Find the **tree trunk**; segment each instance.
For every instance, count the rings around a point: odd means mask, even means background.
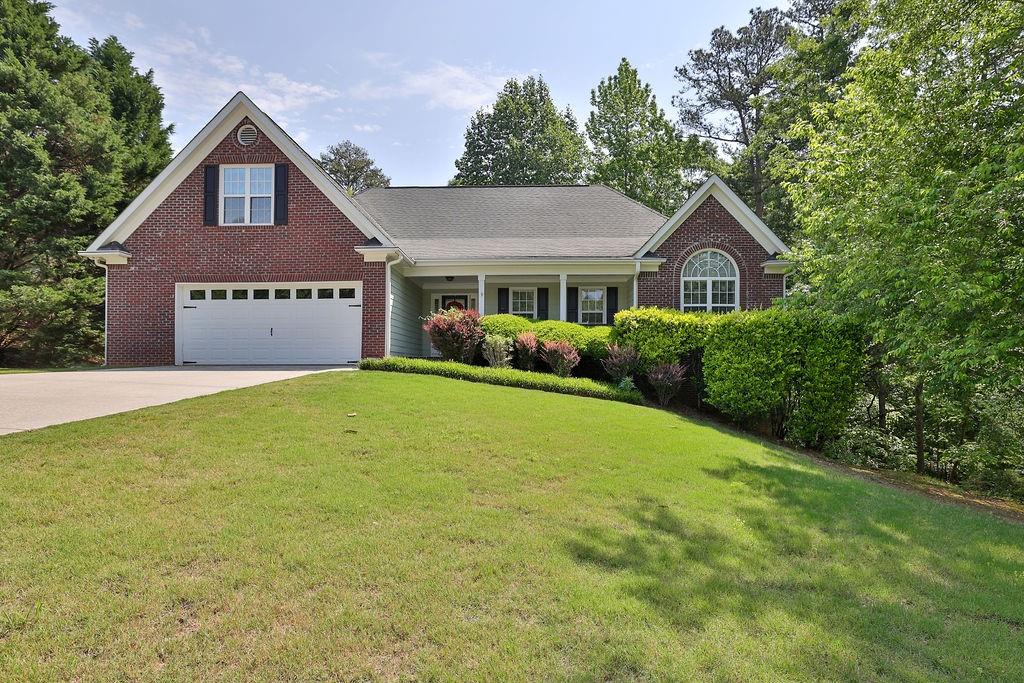
[[[925,470],[924,431],[923,381],[923,379],[919,379],[916,384],[914,393],[915,409],[915,437],[916,459],[916,469],[919,474],[923,474]]]
[[[878,404],[878,429],[882,432],[887,432],[887,400],[888,388],[882,380],[878,384],[878,392],[877,396]]]

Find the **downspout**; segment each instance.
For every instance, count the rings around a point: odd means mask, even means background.
[[[105,293],[104,294],[104,366],[108,366],[108,313],[109,291],[109,272],[106,263],[103,262],[98,264],[103,268],[104,272]]]

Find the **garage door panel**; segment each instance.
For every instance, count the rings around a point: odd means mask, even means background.
[[[361,354],[361,283],[341,282],[337,283],[262,283],[249,287],[247,299],[210,299],[210,292],[225,285],[203,284],[179,285],[182,304],[178,309],[180,317],[178,327],[181,362],[201,364],[331,364],[357,361]],[[355,288],[356,298],[338,299],[338,288]],[[271,298],[255,299],[252,289],[271,289]],[[296,290],[313,288],[313,299],[297,299]],[[317,297],[317,289],[330,289],[333,295],[330,299]],[[193,301],[190,290],[205,290],[205,298]],[[278,298],[275,291],[289,289],[289,298]],[[229,285],[230,289],[242,289],[242,285]]]

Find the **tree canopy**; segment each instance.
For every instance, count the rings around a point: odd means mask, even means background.
[[[602,80],[591,94],[592,110],[585,126],[594,154],[594,161],[590,181],[606,184],[660,212],[670,215],[682,202],[687,194],[704,175],[716,165],[715,150],[709,143],[703,143],[695,136],[679,138],[672,124],[658,106],[650,85],[641,81],[635,68],[623,57],[615,74]]]
[[[389,187],[391,180],[375,163],[366,149],[348,140],[331,145],[319,157],[319,163],[330,176],[343,187],[350,196],[372,187]]]
[[[457,172],[450,184],[456,185],[517,185],[574,184],[583,181],[588,161],[588,151],[574,115],[568,108],[560,112],[554,104],[548,86],[542,78],[530,76],[521,81],[510,79],[499,93],[493,107],[476,111],[466,131],[464,152],[455,163]]]

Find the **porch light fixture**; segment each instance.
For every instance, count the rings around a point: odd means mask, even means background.
[[[454,280],[454,276],[445,276],[445,280],[448,282],[450,282]]]

